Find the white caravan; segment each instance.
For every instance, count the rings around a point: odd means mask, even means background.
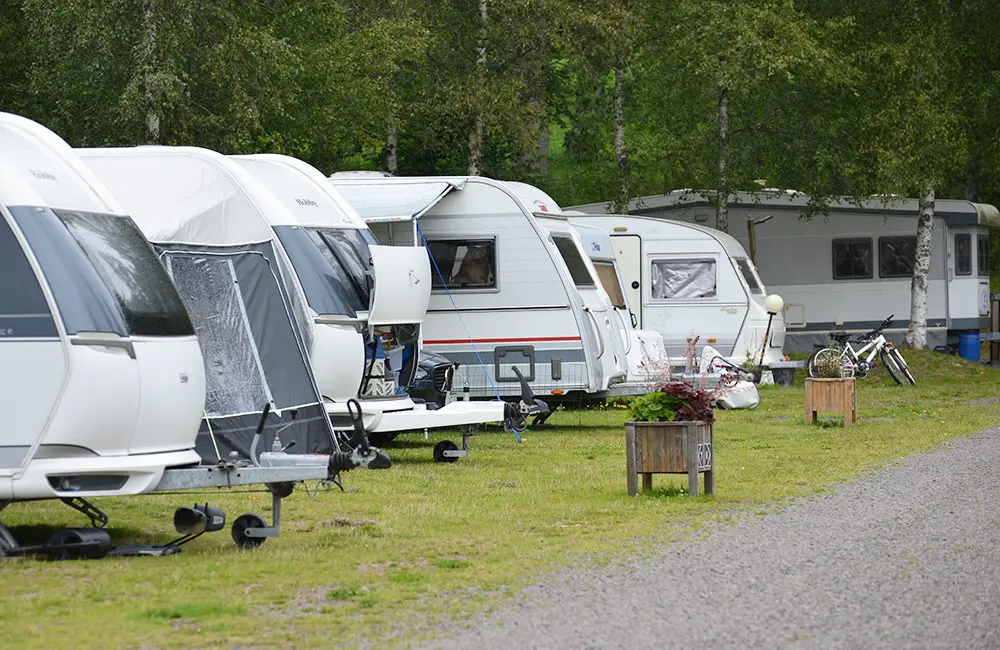
[[[907,330],[918,208],[917,199],[871,200],[842,199],[831,202],[828,216],[803,217],[810,197],[794,191],[764,191],[757,193],[736,193],[729,206],[730,229],[734,237],[750,249],[748,221],[772,218],[754,227],[757,266],[762,278],[785,299],[786,352],[803,352],[828,341],[827,332],[835,329],[858,333],[871,330],[890,314],[896,314],[895,327],[886,331],[887,337],[900,344]],[[989,328],[989,227],[1000,227],[1000,214],[995,206],[959,200],[938,199],[935,204],[931,263],[928,292],[928,342],[931,347],[956,344],[959,334]],[[644,197],[631,203],[629,212],[696,223],[714,223],[714,208],[698,194],[677,191],[666,195]],[[577,208],[587,212],[603,211],[601,204]]]
[[[365,223],[315,168],[297,159],[279,155],[231,156],[233,160],[275,196],[285,209],[261,214],[275,231],[304,290],[311,318],[306,324],[312,341],[311,361],[329,413],[336,426],[350,425],[347,399],[360,398],[365,428],[377,439],[390,439],[400,432],[505,421],[503,402],[450,401],[439,408],[412,401],[405,390],[416,371],[419,352],[418,335],[430,301],[430,267],[426,251],[421,245],[407,249],[379,246]]]
[[[637,306],[637,326],[660,332],[673,364],[683,363],[687,338],[699,336],[699,345],[709,345],[717,349],[732,363],[760,362],[762,350],[764,365],[783,361],[784,324],[780,313],[772,317],[764,307],[765,288],[744,250],[736,240],[722,232],[691,224],[639,216],[605,215],[572,216],[575,223],[601,227],[611,236],[628,303]]]
[[[200,463],[194,447],[205,396],[205,379],[202,358],[192,325],[177,293],[146,240],[124,210],[60,138],[39,123],[0,112],[0,410],[6,419],[0,439],[0,509],[11,501],[58,498],[80,504],[83,498],[144,493],[156,488],[166,468]],[[16,544],[0,525],[0,557]]]
[[[597,278],[607,295],[616,317],[615,323],[621,330],[623,338],[626,342],[626,355],[628,366],[627,384],[645,387],[647,392],[651,385],[667,379],[670,362],[661,333],[651,330],[638,328],[638,321],[626,298],[627,290],[621,275],[610,235],[600,227],[574,222],[573,216],[567,213],[574,228],[580,235],[585,249],[593,264]]]
[[[423,346],[461,364],[454,383],[477,397],[521,395],[519,372],[536,393],[557,397],[599,395],[625,379],[625,359],[619,357],[616,328],[592,312],[575,284],[592,281],[579,272],[575,282],[572,269],[587,269],[578,238],[564,218],[546,219],[544,226],[536,216],[539,210],[519,186],[479,177],[397,178],[334,174],[329,181],[364,218],[382,243],[410,246],[426,242],[433,264],[431,303],[423,331]]]

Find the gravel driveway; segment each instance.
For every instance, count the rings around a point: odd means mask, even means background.
[[[703,540],[676,544],[659,556],[621,568],[572,572],[524,591],[516,604],[474,621],[470,628],[447,629],[450,636],[429,646],[436,648],[760,648],[1000,648],[1000,426],[956,442],[947,449],[913,458],[839,487],[827,495],[802,500],[778,514],[749,518],[734,526],[718,528]]]

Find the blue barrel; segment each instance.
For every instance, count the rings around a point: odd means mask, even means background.
[[[959,343],[958,350],[959,356],[968,360],[976,362],[980,362],[980,338],[979,333],[967,333],[959,335]]]

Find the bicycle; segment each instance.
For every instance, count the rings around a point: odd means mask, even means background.
[[[830,335],[836,345],[832,347],[826,347],[814,352],[807,361],[808,377],[816,377],[816,367],[840,357],[846,366],[852,367],[855,377],[866,377],[872,368],[876,355],[880,358],[888,373],[897,384],[902,384],[904,379],[912,386],[916,383],[902,355],[892,342],[887,340],[882,332],[890,326],[894,315],[890,315],[878,327],[856,339],[852,342],[863,344],[859,349],[855,350],[846,332],[831,332]]]

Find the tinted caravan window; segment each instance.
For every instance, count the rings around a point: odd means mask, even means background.
[[[116,215],[59,210],[54,210],[83,251],[115,298],[127,324],[129,334],[143,336],[182,336],[194,334],[194,329],[175,287],[149,244],[130,218]]]
[[[441,274],[449,289],[496,289],[496,239],[481,239],[427,240],[427,247],[437,269],[432,269],[432,289],[443,289]]]
[[[332,314],[354,316],[360,311],[368,311],[368,281],[366,272],[354,278],[318,229],[293,226],[276,226],[274,230],[288,255],[311,308],[318,314]]]
[[[626,308],[626,304],[616,269],[615,264],[608,262],[595,262],[594,263],[599,278],[604,289],[610,298],[613,306],[618,309],[622,309]]]
[[[989,243],[990,239],[988,235],[978,235],[977,239],[978,253],[978,275],[983,276],[989,276]]]
[[[737,264],[741,274],[751,292],[755,294],[762,294],[763,290],[751,265],[749,259],[737,259]]]
[[[958,275],[972,275],[972,246],[970,234],[956,234],[954,239],[955,253],[955,273]]]
[[[591,275],[575,242],[572,237],[552,234],[552,238],[561,256],[569,269],[572,280],[577,287],[592,287],[597,285]]]
[[[838,280],[851,279],[869,279],[873,277],[873,262],[872,239],[833,239],[833,278]]]
[[[107,332],[121,335],[184,336],[194,335],[193,327],[174,286],[154,252],[130,218],[124,216],[28,207],[13,207],[11,211],[40,265],[54,297],[67,332],[72,335],[81,332]]]
[[[879,274],[881,278],[906,277],[912,277],[915,258],[916,236],[900,236],[896,237],[879,237]]]
[[[56,337],[58,333],[41,287],[29,262],[14,234],[2,216],[0,216],[0,340],[7,338],[42,337]]]

